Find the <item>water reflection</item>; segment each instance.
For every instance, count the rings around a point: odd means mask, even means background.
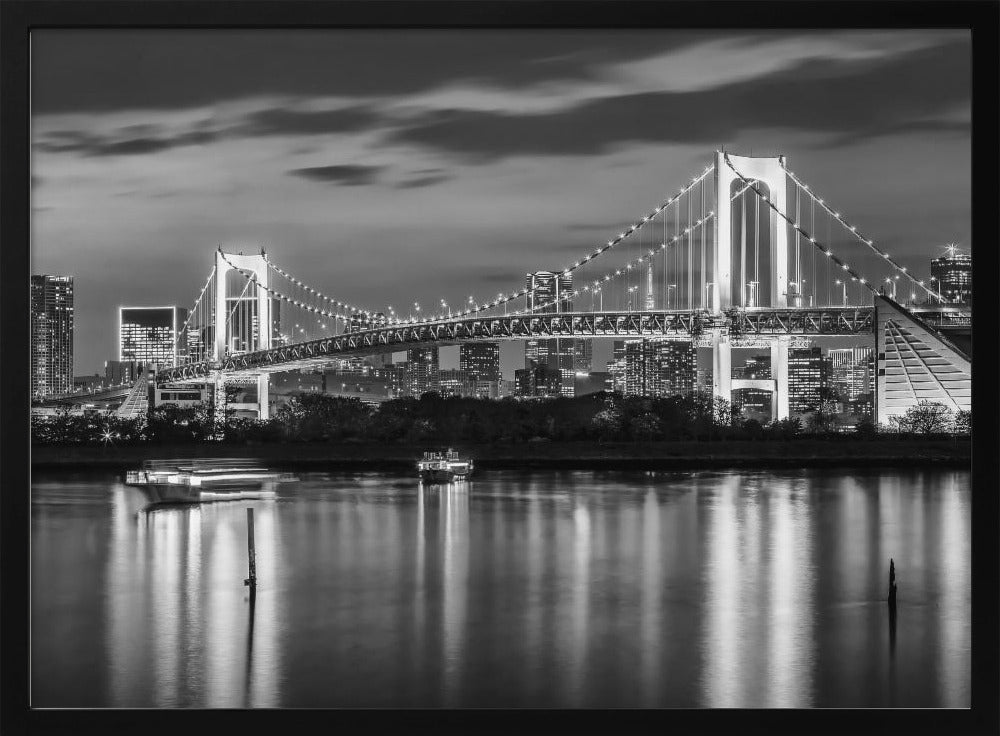
[[[258,578],[261,582],[254,612],[249,610],[248,592],[241,585],[247,567],[245,514],[246,504],[214,504],[141,508],[132,490],[120,486],[112,490],[106,599],[110,624],[105,642],[113,705],[128,707],[163,707],[209,705],[213,707],[271,706],[277,703],[275,677],[280,674],[280,654],[274,644],[276,620],[274,583],[279,565],[273,503],[254,502]]]
[[[946,470],[885,473],[480,473],[473,483],[427,487],[403,477],[375,474],[313,475],[277,500],[141,510],[132,491],[107,480],[36,482],[33,500],[33,703],[38,706],[194,707],[775,707],[968,706],[970,625],[969,475]],[[246,587],[246,507],[255,508],[258,589],[252,598]],[[886,603],[888,557],[895,558],[899,586],[898,617],[890,620]],[[99,585],[75,584],[91,575],[97,560]],[[86,622],[98,636],[81,636],[76,622]]]

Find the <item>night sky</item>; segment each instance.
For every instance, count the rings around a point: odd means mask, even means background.
[[[714,149],[787,155],[789,167],[922,278],[947,241],[970,249],[971,93],[970,34],[960,31],[804,33],[698,33],[655,31],[598,32],[501,31],[46,31],[32,33],[33,177],[32,272],[76,276],[76,374],[94,373],[117,351],[117,305],[174,304],[190,307],[210,270],[215,246],[253,251],[263,244],[275,262],[337,299],[405,314],[413,301],[459,303],[522,287],[525,271],[559,268],[605,241],[710,164]],[[506,374],[518,345],[505,347]]]

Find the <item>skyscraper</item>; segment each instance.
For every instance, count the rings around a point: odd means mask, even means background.
[[[70,392],[73,386],[74,289],[72,276],[32,275],[30,279],[30,322],[31,334],[30,363],[32,394],[34,398],[42,398],[48,395]]]
[[[828,351],[831,370],[829,378],[829,384],[837,393],[840,397],[847,401],[855,401],[865,395],[873,392],[874,352],[871,347],[852,347],[854,348],[832,349]]]
[[[950,245],[946,255],[933,259],[930,264],[931,286],[936,288],[946,302],[967,303],[971,301],[972,295],[972,259],[970,254],[961,253],[954,245]]]
[[[491,342],[471,342],[460,345],[459,366],[461,370],[465,371],[470,381],[500,381],[499,344]]]
[[[657,379],[655,396],[670,396],[689,393],[694,390],[697,364],[697,352],[693,341],[689,340],[653,340]]]
[[[822,388],[826,379],[826,362],[819,347],[799,349],[790,349],[788,355],[788,375],[789,411],[791,415],[803,414],[813,411],[819,406]]]
[[[663,397],[687,393],[695,390],[696,350],[691,340],[642,339],[624,341],[624,393],[628,395]]]
[[[119,307],[119,361],[132,361],[144,365],[157,365],[161,367],[172,367],[179,364],[179,359],[188,346],[178,344],[177,335],[187,318],[187,310],[174,306],[161,307]]]
[[[613,348],[612,358],[608,365],[608,371],[610,375],[609,381],[608,390],[624,394],[626,383],[625,341],[614,341]]]
[[[412,396],[418,397],[424,393],[438,389],[438,377],[439,369],[438,348],[434,347],[426,348],[413,348],[407,351],[407,366],[408,380],[407,393]]]
[[[572,292],[573,280],[571,274],[540,271],[526,275],[527,299],[528,312],[545,313],[572,311],[573,307],[572,299],[562,297]],[[575,338],[546,338],[527,340],[525,346],[525,365],[530,368],[532,360],[559,371],[574,370]]]

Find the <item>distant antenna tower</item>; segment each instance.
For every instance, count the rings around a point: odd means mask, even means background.
[[[652,311],[655,307],[654,303],[653,280],[653,264],[652,259],[648,262],[647,273],[646,295],[645,304],[646,311]]]

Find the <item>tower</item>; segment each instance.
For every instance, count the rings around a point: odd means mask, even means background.
[[[270,349],[272,332],[271,297],[268,291],[270,270],[263,250],[257,255],[230,254],[222,252],[221,247],[216,251],[215,270],[214,339],[212,357],[215,362],[223,360],[235,344],[242,353]],[[228,274],[234,270],[253,275],[258,286],[252,287],[244,297],[241,290],[231,294],[227,291]],[[269,419],[269,374],[263,373],[257,377],[258,416],[262,419]],[[224,404],[224,388],[221,381],[216,380],[216,408]],[[234,318],[231,322],[230,313]]]
[[[725,158],[748,180],[756,180],[767,187],[767,195],[779,211],[786,212],[786,174],[784,170],[784,157],[754,157],[738,156],[717,151],[715,166],[717,225],[714,231],[713,271],[717,282],[712,295],[712,311],[717,313],[734,305],[738,300],[734,298],[733,280],[736,270],[733,266],[732,207],[730,201],[733,181],[742,183]],[[769,307],[784,307],[788,305],[787,288],[787,232],[783,222],[772,229],[773,237],[769,245],[770,281],[770,295],[757,293],[756,307],[769,296]],[[736,292],[743,288],[743,284],[737,284]]]

